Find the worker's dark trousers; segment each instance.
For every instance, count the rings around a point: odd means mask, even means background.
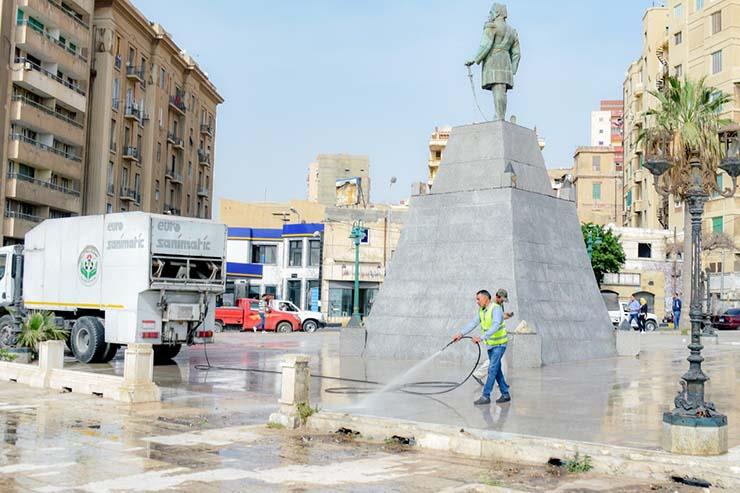
[[[502,396],[509,396],[509,387],[504,377],[501,365],[503,356],[506,350],[506,344],[496,346],[492,346],[488,348],[489,366],[488,376],[483,391],[482,397],[489,398],[493,388],[494,382],[498,383]]]

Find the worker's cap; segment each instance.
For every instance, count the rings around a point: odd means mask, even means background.
[[[496,293],[496,296],[502,298],[503,300],[508,302],[508,294],[507,290],[503,289],[499,289]]]

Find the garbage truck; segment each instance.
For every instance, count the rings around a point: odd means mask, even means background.
[[[226,226],[209,220],[135,212],[111,214],[73,217],[45,220],[25,234],[25,244],[0,247],[0,347],[14,347],[24,321],[35,311],[53,312],[57,324],[69,332],[68,345],[76,359],[84,363],[106,362],[112,359],[120,347],[132,343],[153,344],[155,360],[174,358],[183,345],[212,342],[216,297],[225,289],[225,266]]]

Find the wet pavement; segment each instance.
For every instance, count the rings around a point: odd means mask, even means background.
[[[203,346],[184,350],[172,364],[155,367],[155,380],[162,388],[163,402],[132,407],[101,398],[39,390],[12,383],[0,383],[0,491],[64,492],[69,491],[297,491],[436,491],[478,483],[515,487],[527,491],[643,491],[653,487],[658,491],[692,491],[598,476],[559,476],[551,470],[470,460],[351,442],[333,437],[307,437],[297,433],[267,429],[264,423],[277,406],[279,374],[218,370],[200,371],[194,367],[206,362]],[[509,405],[478,408],[471,404],[481,388],[471,381],[451,393],[430,398],[393,392],[380,396],[330,394],[326,390],[348,384],[326,379],[312,379],[312,402],[327,410],[347,409],[358,413],[656,449],[660,440],[661,412],[672,403],[678,377],[686,367],[684,343],[681,336],[653,334],[644,337],[644,351],[640,358],[618,358],[508,373],[514,399]],[[339,333],[330,331],[311,334],[220,334],[217,343],[206,348],[211,365],[278,370],[282,354],[297,352],[310,354],[312,373],[388,382],[413,364],[409,362],[368,361],[338,358]],[[707,345],[705,367],[712,378],[707,394],[729,418],[730,447],[739,446],[740,333],[722,333],[720,345]],[[471,370],[432,364],[411,379],[418,380],[456,380]],[[122,354],[109,364],[85,366],[68,361],[67,368],[122,375]]]

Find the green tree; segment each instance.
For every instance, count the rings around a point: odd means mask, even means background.
[[[625,254],[618,236],[614,235],[612,231],[602,226],[591,223],[584,223],[581,227],[586,246],[591,258],[591,263],[597,282],[601,285],[605,273],[617,273],[623,267],[625,260]]]
[[[689,79],[681,80],[675,77],[668,77],[665,87],[662,91],[650,91],[650,95],[657,99],[657,104],[646,112],[645,126],[637,139],[648,147],[646,154],[651,154],[650,141],[665,139],[669,142],[670,162],[671,166],[666,175],[677,191],[675,198],[680,199],[680,195],[688,189],[690,178],[690,163],[693,157],[698,156],[702,164],[702,170],[708,194],[712,193],[711,184],[715,182],[719,163],[723,155],[723,150],[719,137],[720,130],[732,121],[720,117],[725,105],[732,103],[732,97],[713,87],[706,85],[704,77],[694,82]],[[691,292],[691,269],[692,259],[691,234],[685,234],[683,251],[684,275],[682,280],[684,297]],[[682,329],[691,325],[688,313],[690,303],[684,301],[681,319]],[[690,214],[684,213],[684,232],[691,231]]]

